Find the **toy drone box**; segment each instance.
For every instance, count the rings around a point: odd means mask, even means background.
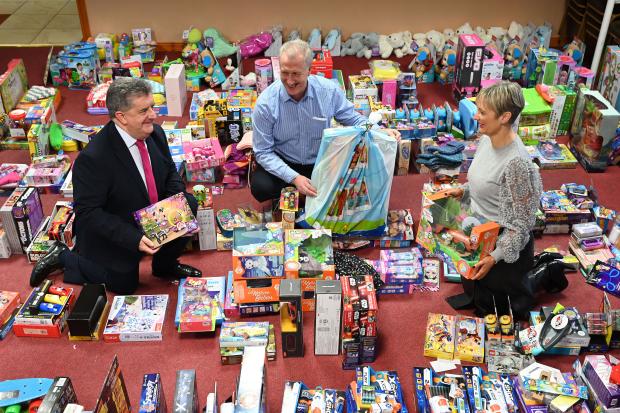
[[[232,261],[235,280],[263,278],[280,278],[284,276],[284,231],[282,230],[281,223],[269,223],[263,226],[255,226],[235,228],[233,232],[233,242]]]
[[[458,199],[439,193],[433,194],[423,193],[423,202],[420,222],[416,238],[416,242],[433,254],[438,250],[446,254],[453,262],[461,275],[468,276],[477,262],[488,255],[495,247],[495,243],[499,234],[499,225],[491,221],[487,221],[482,217],[475,214]]]
[[[295,229],[286,231],[285,256],[285,273],[287,278],[301,278],[302,290],[302,303],[303,311],[314,311],[315,304],[314,295],[316,280],[321,279],[331,280],[335,278],[335,268],[333,255],[331,229]]]
[[[424,356],[429,357],[434,357],[446,359],[451,359],[454,357],[455,345],[455,317],[451,315],[432,313],[428,314],[425,342],[424,345]]]
[[[620,120],[620,113],[597,91],[581,89],[578,95],[574,118],[571,130],[571,149],[584,168],[589,172],[600,172],[606,170],[612,147],[612,142],[617,135],[618,124]]]

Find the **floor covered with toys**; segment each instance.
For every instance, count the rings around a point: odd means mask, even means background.
[[[143,259],[141,266],[139,294],[168,294],[170,298],[161,341],[147,342],[106,343],[102,341],[69,341],[66,334],[59,338],[19,338],[11,334],[0,342],[0,381],[19,378],[68,376],[72,380],[79,402],[88,410],[93,409],[113,357],[117,355],[133,408],[137,410],[144,373],[160,373],[168,406],[172,404],[177,369],[196,369],[199,404],[204,407],[207,394],[212,391],[216,381],[220,403],[233,394],[241,365],[221,365],[217,334],[179,334],[174,327],[174,307],[178,284],[150,276],[150,259]],[[410,411],[415,411],[413,367],[429,367],[430,358],[424,357],[423,350],[428,313],[457,314],[445,301],[446,297],[462,292],[460,284],[445,282],[442,278],[438,292],[416,292],[412,294],[380,296],[378,303],[378,356],[372,367],[376,370],[398,370],[406,404]],[[251,321],[268,321],[276,325],[276,360],[266,362],[267,412],[279,412],[286,380],[300,380],[312,388],[319,386],[344,390],[355,377],[355,371],[341,369],[342,356],[315,356],[313,347],[314,313],[303,313],[305,356],[301,358],[282,358],[279,315],[247,319]],[[572,182],[594,187],[597,191],[601,204],[616,210],[620,209],[620,167],[611,165],[604,173],[590,174],[578,165],[576,169],[541,171],[545,190],[559,189],[562,184]],[[579,272],[568,272],[570,286],[559,295],[544,294],[539,297],[539,305],[552,306],[559,302],[565,306],[576,306],[581,313],[598,311],[603,295],[601,291],[587,284]],[[411,172],[405,176],[394,176],[389,209],[410,208],[417,225],[421,207],[421,188],[429,179],[428,175]],[[23,255],[14,255],[0,262],[0,290],[17,291],[25,299],[31,290],[28,283],[32,267]],[[109,117],[87,115],[85,99],[88,92],[71,90],[61,86],[62,101],[56,117],[61,121],[67,119],[87,125],[105,124]],[[0,53],[0,68],[5,68],[10,59],[20,57],[25,61],[30,85],[41,84],[48,48],[1,48]],[[203,270],[203,276],[223,276],[231,270],[231,252],[191,251],[182,256],[181,261]],[[258,207],[248,189],[225,189],[223,194],[213,196],[214,209],[234,209],[246,203]],[[436,84],[418,86],[418,97],[423,105],[442,104],[451,97],[449,87]],[[569,235],[544,235],[535,241],[536,251],[552,246],[568,250]],[[574,356],[539,356],[536,361],[570,372]],[[336,59],[345,77],[366,67],[367,60],[348,57]],[[30,163],[28,152],[24,150],[2,150],[0,154],[0,163]],[[42,198],[45,213],[49,214],[60,195],[44,194]],[[375,259],[379,257],[379,248],[366,248],[354,253],[359,256]],[[183,126],[188,120],[187,110],[183,118],[160,117],[157,121],[176,120]],[[620,308],[620,299],[610,296],[612,308]],[[612,354],[620,358],[620,351],[614,350]],[[459,313],[471,315],[473,311],[467,310]]]

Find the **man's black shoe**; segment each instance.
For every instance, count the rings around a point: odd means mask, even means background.
[[[65,251],[69,250],[65,244],[57,240],[52,246],[46,255],[37,261],[31,273],[30,280],[30,287],[36,287],[49,275],[55,271],[64,268],[60,261],[60,254]]]
[[[190,277],[194,277],[198,278],[202,277],[202,272],[196,268],[189,265],[178,263],[169,271],[161,272],[157,271],[153,271],[153,274],[155,277],[169,279],[178,279]]]

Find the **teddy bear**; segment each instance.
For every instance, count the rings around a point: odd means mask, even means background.
[[[310,47],[313,51],[320,51],[321,49],[322,40],[322,36],[321,32],[319,28],[313,28],[310,33],[307,41]]]
[[[505,44],[504,42],[507,31],[505,28],[500,27],[496,26],[493,26],[488,29],[487,34],[490,38],[490,42],[487,45],[490,47],[494,48],[503,56],[505,49]]]
[[[265,50],[264,55],[267,57],[272,57],[279,56],[279,52],[281,47],[283,43],[282,38],[283,38],[282,33],[283,29],[281,25],[275,25],[271,30],[273,40],[270,46]]]
[[[474,32],[469,22],[466,22],[458,28],[456,30],[456,34],[457,36],[463,34],[473,34]]]
[[[386,35],[379,35],[379,46],[380,54],[383,59],[386,59],[393,53],[394,49],[400,48],[404,46],[404,40],[401,32],[399,32]]]
[[[452,42],[455,46],[458,42],[458,38],[455,32],[452,28],[445,28],[443,31],[444,38],[446,42]]]
[[[294,29],[289,34],[287,38],[287,41],[296,40],[301,38],[301,34],[300,30]]]
[[[404,45],[399,48],[394,50],[394,54],[399,58],[408,55],[412,55],[416,52],[412,49],[413,39],[413,34],[409,31],[403,31],[402,34]]]
[[[436,30],[431,30],[426,33],[426,39],[429,43],[433,45],[435,50],[439,51],[443,50],[445,43],[445,39],[444,34]]]
[[[339,29],[336,28],[329,31],[323,42],[323,49],[329,50],[332,56],[340,56],[341,44],[341,34]]]
[[[376,55],[379,48],[379,35],[375,32],[369,32],[367,33],[363,33],[362,38],[363,49],[357,53],[357,57],[365,57],[369,59],[374,55]]]
[[[364,49],[364,45],[362,41],[364,34],[359,32],[356,32],[351,34],[350,38],[345,41],[341,46],[340,55],[342,56],[353,55],[357,55],[359,51]]]

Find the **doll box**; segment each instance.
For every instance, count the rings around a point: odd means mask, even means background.
[[[378,90],[376,86],[372,80],[369,76],[359,75],[350,75],[349,78],[350,88],[352,95],[352,100],[355,105],[357,103],[363,105],[367,104],[367,97],[373,97],[376,101],[378,98]]]
[[[434,357],[451,360],[454,356],[455,344],[455,326],[456,320],[454,316],[434,313],[428,313],[426,333],[424,347],[424,356],[429,357]]]
[[[146,237],[150,239],[157,247],[199,229],[198,223],[183,193],[178,193],[140,210],[134,212],[134,218],[142,229]]]
[[[620,114],[603,96],[600,92],[586,89],[580,89],[577,100],[574,119],[571,130],[571,149],[584,168],[589,172],[600,172],[606,169],[611,151],[612,142],[617,134],[617,130],[620,119]]]
[[[605,98],[614,106],[616,110],[620,111],[620,46],[613,45],[615,46],[607,46],[603,66],[599,80],[598,89]]]
[[[22,59],[12,59],[8,64],[8,70],[0,76],[0,92],[1,98],[0,105],[4,104],[4,112],[8,113],[16,106],[26,91],[28,86],[28,80],[24,63]]]
[[[480,318],[457,315],[455,332],[456,338],[456,342],[454,358],[463,361],[478,363],[484,363],[484,353],[485,327],[484,320]]]
[[[234,280],[274,278],[280,278],[284,276],[284,231],[282,230],[281,223],[269,223],[263,226],[253,227],[241,227],[233,229],[233,249],[232,253]],[[269,301],[276,301],[279,295],[276,295],[275,300]]]
[[[490,47],[485,47],[485,57],[483,61],[481,86],[484,88],[492,85],[502,80],[504,65],[504,60],[498,51]]]

